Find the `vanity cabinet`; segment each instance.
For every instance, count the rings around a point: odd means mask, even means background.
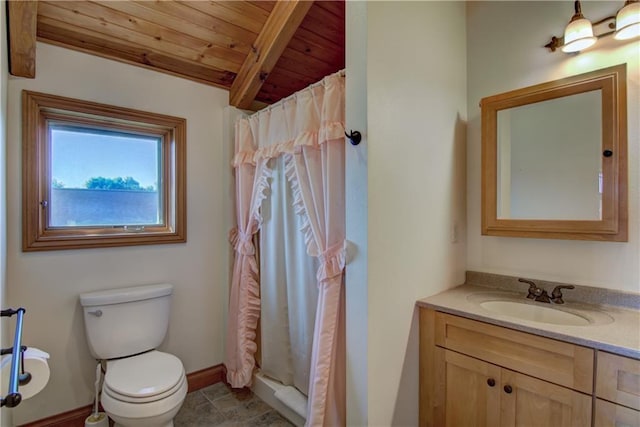
[[[636,410],[620,405],[616,404],[597,398],[595,404],[595,421],[594,425],[597,427],[636,427],[640,426],[640,412]]]
[[[439,378],[436,393],[444,398],[444,405],[436,411],[434,425],[451,427],[472,426],[588,426],[591,422],[591,397],[587,395],[528,376],[452,351],[437,347],[435,351],[435,364]]]
[[[596,393],[595,413],[596,427],[621,427],[625,426],[640,427],[640,361],[633,359],[600,351],[597,356]]]
[[[436,425],[457,426],[469,426],[473,425],[490,427],[499,425],[500,403],[500,368],[494,365],[447,350],[440,348],[436,348],[434,353],[437,379],[435,390],[435,396],[439,402],[436,406],[437,412],[435,417]]]
[[[592,425],[592,404],[594,365],[594,350],[585,347],[533,335],[427,309],[420,309],[420,426],[527,426],[531,425],[584,427]]]

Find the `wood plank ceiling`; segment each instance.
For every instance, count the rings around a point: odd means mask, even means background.
[[[344,1],[139,1],[79,1],[39,0],[37,4],[37,40],[168,73],[230,90],[230,103],[242,108],[275,102],[344,67],[345,63],[344,33],[345,11]],[[15,27],[23,23],[9,15],[10,44]],[[9,12],[15,7],[21,1],[9,1]]]

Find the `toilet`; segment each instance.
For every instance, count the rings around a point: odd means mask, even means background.
[[[158,284],[101,291],[81,294],[80,301],[83,308],[86,334],[91,354],[97,359],[106,362],[106,366],[101,396],[101,403],[106,413],[118,426],[129,427],[145,426],[152,427],[173,427],[173,419],[181,407],[187,392],[187,381],[182,362],[176,356],[155,350],[163,341],[168,328],[171,295],[173,288],[171,284]]]

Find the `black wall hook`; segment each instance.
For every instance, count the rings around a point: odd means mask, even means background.
[[[362,140],[362,136],[360,132],[351,130],[349,135],[345,131],[345,136],[350,140],[351,144],[355,146],[359,144]]]

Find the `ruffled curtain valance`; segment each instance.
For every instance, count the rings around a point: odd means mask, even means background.
[[[345,415],[343,272],[345,264],[344,159],[344,76],[337,74],[328,77],[279,104],[237,122],[235,155],[232,163],[236,173],[237,229],[230,234],[230,240],[236,251],[230,298],[226,353],[228,380],[234,388],[249,385],[255,364],[255,341],[257,321],[260,315],[259,280],[252,238],[261,224],[260,206],[267,194],[271,172],[267,165],[268,160],[284,155],[286,175],[293,191],[295,212],[302,216],[305,241],[309,255],[320,258],[320,265],[317,275],[319,291],[313,346],[307,425],[345,425]]]
[[[257,165],[259,161],[278,157],[283,154],[292,154],[299,151],[303,147],[318,147],[328,141],[344,140],[344,77],[331,76],[324,79],[321,84],[313,85],[281,103],[239,121],[236,125],[236,132],[243,132],[240,148],[237,143],[232,165],[236,167],[246,163]]]

